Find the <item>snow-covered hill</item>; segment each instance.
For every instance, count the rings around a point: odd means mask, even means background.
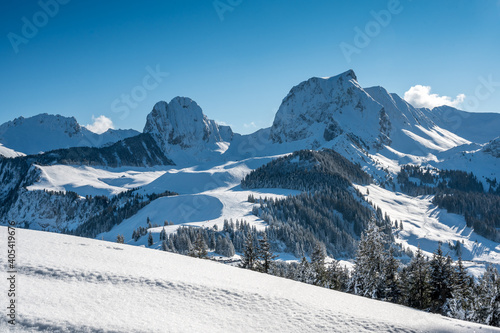
[[[253,332],[449,332],[500,332],[496,328],[456,320],[392,304],[351,295],[209,261],[148,249],[57,234],[17,229],[18,269],[16,286],[17,322],[13,332],[45,331],[50,332]],[[0,226],[0,238],[7,239],[7,228]],[[1,252],[0,263],[3,268],[6,263],[6,251]],[[0,283],[2,290],[7,290],[7,279],[2,278]],[[8,324],[2,319],[0,331],[8,331]]]
[[[27,118],[20,117],[0,125],[0,143],[4,146],[18,152],[26,154],[35,154],[61,148],[78,147],[100,147],[139,134],[139,132],[132,130],[116,130],[110,129],[104,133],[100,134],[94,133],[82,126],[80,126],[74,117],[65,117],[58,115],[42,114]]]

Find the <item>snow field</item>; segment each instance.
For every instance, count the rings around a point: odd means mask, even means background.
[[[439,208],[432,204],[432,196],[424,196],[414,197],[390,191],[375,185],[363,186],[355,185],[363,193],[370,193],[364,197],[390,216],[391,220],[403,221],[403,230],[395,231],[396,242],[401,243],[404,247],[408,247],[414,251],[419,247],[429,256],[438,249],[438,243],[442,242],[444,255],[450,254],[455,261],[458,255],[447,247],[448,242],[456,243],[460,241],[462,249],[462,258],[469,271],[477,277],[483,273],[487,262],[500,265],[500,244],[487,239],[476,234],[472,229],[467,226],[463,216],[449,213],[445,210]]]
[[[400,306],[342,293],[213,262],[149,249],[58,234],[17,229],[18,263],[18,323],[14,331],[21,332],[41,331],[54,332],[191,332],[199,331],[220,332],[459,332],[499,332],[499,329],[451,319]],[[1,251],[0,264],[4,268],[7,254]],[[0,226],[0,238],[5,239],[7,228]],[[7,280],[2,278],[1,287],[5,291]],[[5,331],[7,323],[1,321],[0,330]]]

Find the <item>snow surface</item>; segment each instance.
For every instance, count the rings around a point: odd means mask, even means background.
[[[135,168],[109,169],[85,166],[54,165],[50,166],[35,166],[41,170],[41,175],[37,182],[32,185],[27,187],[30,190],[41,190],[60,191],[64,192],[68,191],[72,191],[76,192],[82,196],[89,195],[104,195],[108,196],[115,195],[133,188],[140,187],[150,183],[165,173],[164,170],[149,168]]]
[[[181,194],[179,196],[159,198],[142,209],[135,215],[125,220],[108,232],[100,234],[97,238],[112,241],[116,240],[116,236],[120,234],[125,236],[125,241],[135,245],[147,245],[147,239],[143,236],[137,243],[131,240],[132,232],[140,226],[145,227],[148,216],[152,224],[156,223],[162,227],[150,229],[156,243],[165,221],[175,224],[165,228],[167,234],[175,232],[181,226],[213,227],[215,225],[221,230],[225,219],[244,220],[260,229],[264,228],[267,224],[261,219],[251,213],[254,204],[248,202],[248,197],[251,193],[257,198],[283,198],[289,195],[298,195],[299,191],[283,189],[262,189],[242,190],[239,184],[241,180],[250,170],[271,160],[270,158],[263,158],[251,159],[235,162],[230,162],[209,169],[201,168],[170,169],[161,176],[149,184],[138,190],[140,194],[160,193],[167,189]],[[157,247],[161,246],[158,242]]]
[[[21,332],[45,331],[50,332],[307,332],[500,332],[500,329],[452,319],[392,304],[334,291],[218,263],[155,250],[58,234],[29,230],[17,229],[18,264],[17,285],[17,324],[12,331]],[[1,290],[7,290],[6,273],[2,271]],[[0,251],[0,266],[6,265],[6,251]],[[0,239],[7,239],[7,227],[0,227]],[[2,315],[0,331],[7,331],[8,327]]]
[[[493,263],[500,267],[500,244],[485,238],[475,233],[471,228],[467,227],[464,217],[460,215],[450,213],[432,204],[432,195],[414,197],[384,189],[375,185],[362,186],[356,185],[357,189],[362,193],[366,193],[365,198],[381,209],[383,213],[387,213],[393,221],[403,222],[403,230],[395,230],[396,242],[414,251],[419,247],[430,257],[436,250],[440,241],[443,245],[442,249],[445,255],[449,254],[455,260],[459,259],[456,252],[448,247],[448,241],[454,245],[459,240],[462,250],[462,258],[469,271],[477,277],[483,274],[487,263]]]
[[[18,152],[12,149],[6,147],[2,144],[0,142],[0,157],[15,158],[13,157],[25,156],[25,154],[23,153]]]

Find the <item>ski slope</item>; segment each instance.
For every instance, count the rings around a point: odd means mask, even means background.
[[[400,306],[342,293],[213,262],[150,249],[64,235],[17,228],[18,269],[17,282],[18,321],[14,331],[19,332],[43,331],[48,332],[333,332],[500,332],[499,329],[451,319]],[[7,228],[0,226],[0,239],[7,239]],[[0,264],[3,268],[6,263],[6,251],[1,251]],[[0,288],[5,292],[7,280],[2,277]],[[0,332],[8,329],[3,318],[0,324]]]

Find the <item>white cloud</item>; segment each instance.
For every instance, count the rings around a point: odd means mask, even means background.
[[[92,117],[93,124],[89,124],[85,126],[87,129],[95,133],[100,134],[104,133],[105,132],[109,129],[114,129],[114,126],[112,120],[103,115],[102,115],[98,117],[97,118],[93,116]]]
[[[255,122],[251,121],[253,122],[248,123],[250,124],[245,123],[242,125],[246,128],[257,128],[257,124],[256,126]]]
[[[223,121],[215,120],[215,121],[218,125],[225,126],[231,126],[231,125]]]
[[[419,108],[424,107],[432,109],[432,108],[444,105],[455,107],[459,107],[464,101],[466,96],[462,94],[457,95],[454,99],[448,96],[440,96],[437,94],[431,94],[431,86],[415,85],[410,88],[409,90],[404,93],[404,99],[409,103],[415,107]]]

